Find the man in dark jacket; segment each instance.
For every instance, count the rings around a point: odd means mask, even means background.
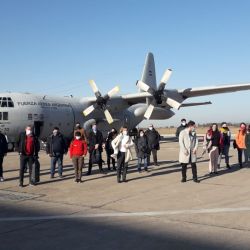
[[[186,128],[187,128],[187,124],[186,119],[182,119],[181,121],[181,125],[177,128],[176,132],[176,136],[178,140],[179,138],[179,136],[180,132]]]
[[[102,157],[101,155],[103,146],[103,142],[104,142],[102,133],[98,130],[97,129],[97,125],[93,123],[92,128],[88,136],[89,150],[89,165],[87,175],[90,175],[92,170],[92,167],[93,163],[97,163],[99,167],[100,173],[104,173],[103,169],[102,168]],[[93,162],[94,161],[96,162]]]
[[[4,155],[5,157],[8,151],[8,145],[5,135],[1,133],[1,130],[0,132],[0,182],[3,182],[4,181],[3,174],[3,163]]]
[[[151,124],[145,133],[146,134],[149,150],[149,152],[147,158],[147,165],[150,166],[150,158],[151,152],[152,152],[154,163],[155,166],[159,166],[157,158],[157,152],[160,148],[160,136],[158,132],[155,129],[152,124]]]
[[[135,140],[134,142],[135,144],[135,148],[138,160],[138,170],[140,174],[141,170],[142,160],[144,163],[144,170],[147,171],[148,171],[147,163],[147,159],[149,150],[147,138],[143,130],[139,130],[139,132],[138,136]]]
[[[60,178],[64,177],[63,176],[63,155],[67,153],[68,147],[67,149],[67,144],[64,137],[60,132],[58,127],[54,127],[53,132],[49,137],[48,137],[46,150],[49,155],[51,158],[51,178],[54,178],[56,163],[58,164],[58,173]]]
[[[29,185],[33,185],[37,184],[32,179],[32,167],[34,163],[38,158],[38,154],[40,150],[40,145],[38,139],[34,134],[33,136],[32,128],[31,126],[27,126],[25,130],[25,132],[22,132],[19,137],[18,144],[18,149],[20,157],[20,165],[19,186],[23,188],[24,170],[27,163],[29,167]]]

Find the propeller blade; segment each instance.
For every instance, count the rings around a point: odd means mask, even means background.
[[[119,86],[114,87],[112,90],[109,91],[107,95],[110,97],[114,96],[115,94],[119,92],[120,88],[119,90]]]
[[[113,123],[113,119],[109,111],[106,109],[104,112],[106,118],[109,124]]]
[[[137,81],[137,84],[140,89],[146,92],[148,92],[148,91],[150,88],[150,86],[149,86],[145,83],[141,81]]]
[[[154,105],[150,104],[147,109],[144,115],[144,116],[146,119],[150,119],[150,118],[152,114],[154,109]]]
[[[173,99],[169,98],[167,98],[166,103],[173,108],[177,109],[178,111],[179,109],[181,105],[182,104]]]
[[[170,77],[172,73],[172,69],[167,69],[164,73],[161,80],[161,83],[165,83],[166,84]]]
[[[95,110],[95,109],[94,105],[92,105],[90,106],[83,111],[84,116],[87,116]]]
[[[89,80],[89,83],[92,89],[96,96],[97,97],[101,96],[101,94],[94,80]]]

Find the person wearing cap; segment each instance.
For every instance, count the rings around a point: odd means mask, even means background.
[[[63,176],[63,155],[66,154],[67,154],[68,149],[67,144],[63,135],[64,134],[61,134],[58,127],[54,127],[52,134],[48,137],[47,141],[47,145],[46,150],[47,154],[51,157],[51,166],[50,177],[54,179],[56,164],[58,164],[58,173],[60,178],[64,177]]]
[[[75,137],[72,142],[71,142],[69,151],[70,153],[70,157],[72,160],[75,171],[75,182],[77,183],[81,183],[82,181],[82,170],[84,163],[84,157],[86,156],[87,152],[87,144],[83,136],[80,132],[81,131],[77,131],[75,134]]]
[[[3,162],[4,158],[7,154],[8,150],[8,144],[6,138],[4,134],[3,135],[0,129],[0,182],[3,182],[4,181],[3,174]]]
[[[243,152],[246,159],[246,138],[247,128],[245,123],[243,121],[240,125],[240,128],[237,135],[236,136],[235,143],[236,141],[236,147],[238,151],[238,157],[239,167],[242,168],[243,166],[242,162],[242,158]]]
[[[160,139],[161,139],[160,135],[157,130],[156,130],[152,124],[151,123],[145,133],[147,139],[148,145],[147,163],[147,166],[150,166],[150,156],[152,152],[154,164],[155,166],[159,166],[157,156],[157,151],[160,150]]]
[[[176,133],[176,138],[180,138],[179,137],[180,132],[186,128],[187,128],[187,126],[186,119],[182,119],[181,121],[181,125],[177,128]]]
[[[179,144],[180,148],[179,155],[179,161],[182,167],[182,178],[181,182],[186,182],[187,178],[186,174],[187,170],[187,165],[191,163],[193,177],[193,181],[197,183],[201,182],[197,179],[197,168],[196,163],[197,159],[198,141],[198,140],[195,129],[195,122],[193,121],[189,121],[186,128],[180,132],[179,139]]]
[[[222,122],[224,123],[221,123],[220,134],[221,132],[221,150],[218,161],[218,168],[220,168],[220,167],[222,156],[223,155],[225,156],[225,160],[226,166],[229,170],[230,169],[229,160],[229,153],[231,137],[231,133],[228,127],[226,122]]]

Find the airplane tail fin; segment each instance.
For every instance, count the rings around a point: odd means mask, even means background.
[[[145,83],[154,89],[158,88],[157,87],[156,83],[156,79],[155,66],[154,57],[152,53],[148,53],[146,57],[145,65],[144,66],[142,75],[141,80],[141,81]]]

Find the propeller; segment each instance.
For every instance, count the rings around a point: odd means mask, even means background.
[[[93,112],[94,110],[99,109],[103,111],[106,118],[109,124],[113,123],[114,120],[113,119],[108,109],[107,108],[107,103],[110,99],[113,96],[117,93],[119,92],[119,87],[117,86],[110,90],[106,95],[102,96],[102,95],[97,86],[94,80],[90,80],[89,83],[96,97],[96,103],[86,108],[83,112],[84,116],[87,116]]]
[[[150,119],[151,116],[155,107],[156,106],[161,104],[165,101],[167,104],[173,108],[178,109],[180,108],[181,104],[175,100],[169,97],[166,98],[164,95],[164,91],[167,83],[172,73],[172,71],[171,69],[167,69],[164,73],[162,77],[159,85],[157,89],[155,89],[151,87],[142,81],[138,81],[137,84],[141,90],[142,90],[151,94],[153,98],[152,99],[144,115],[144,116],[146,119]]]

